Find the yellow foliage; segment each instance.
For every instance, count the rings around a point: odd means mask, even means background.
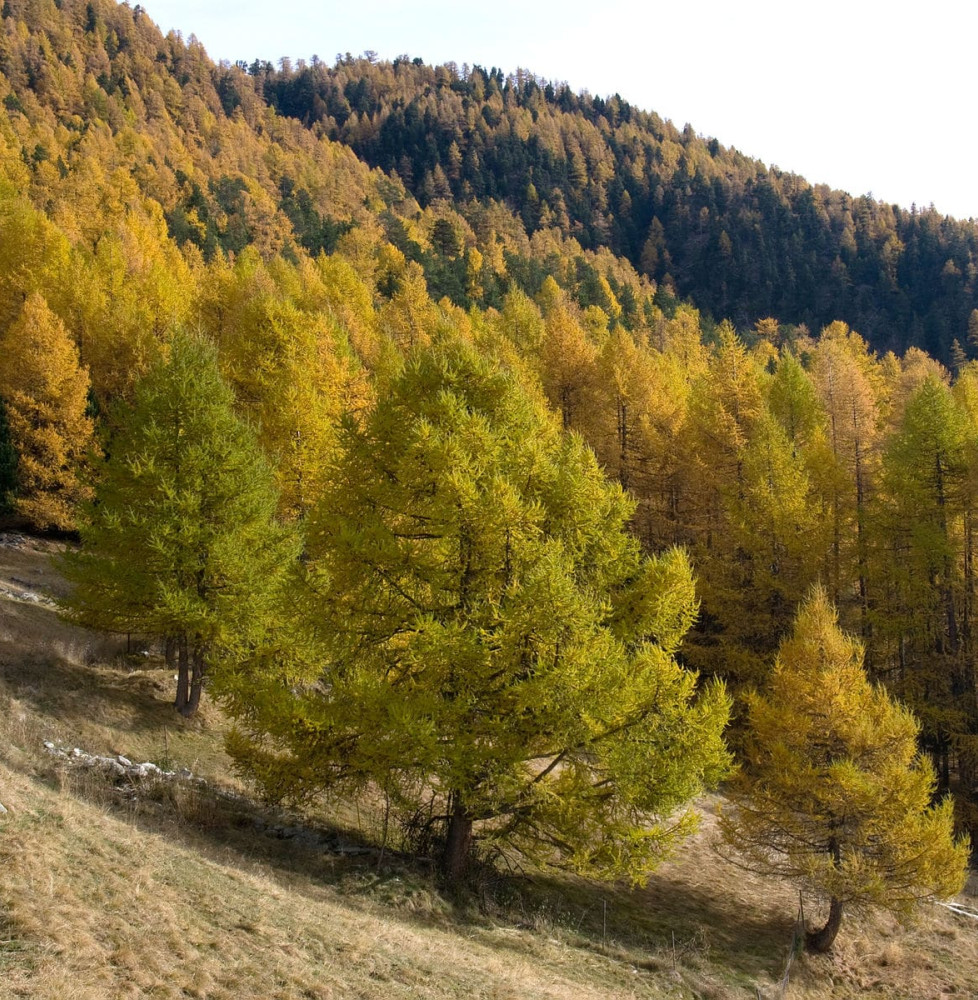
[[[871,685],[862,669],[862,645],[837,627],[836,612],[822,588],[815,588],[800,608],[792,635],[782,644],[768,691],[750,698],[749,741],[746,764],[730,792],[734,810],[720,819],[725,842],[751,870],[782,876],[820,897],[833,899],[833,909],[879,907],[906,914],[922,901],[952,895],[963,886],[969,853],[967,840],[952,838],[953,814],[950,799],[931,806],[935,780],[932,768],[917,752],[918,723],[910,711],[892,700],[882,688]]]
[[[20,315],[0,339],[0,357],[5,361],[0,370],[0,395],[5,400],[12,442],[19,456],[17,509],[37,528],[66,530],[75,526],[75,505],[89,493],[78,479],[78,469],[91,442],[94,427],[86,412],[89,382],[86,370],[79,365],[78,352],[62,324],[39,293],[34,293],[26,300]]]

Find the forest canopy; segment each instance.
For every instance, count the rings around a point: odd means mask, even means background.
[[[939,795],[953,791],[958,829],[978,829],[975,530],[978,501],[978,226],[813,186],[612,98],[577,95],[525,73],[343,57],[334,64],[213,63],[194,36],[162,35],[143,9],[103,0],[4,0],[0,38],[0,511],[5,523],[83,540],[74,613],[81,622],[175,641],[183,711],[211,690],[237,713],[236,758],[268,792],[299,799],[337,784],[372,789],[398,810],[439,816],[446,844],[477,836],[609,877],[638,876],[683,825],[682,803],[727,766],[720,731],[733,698],[732,749],[747,746],[747,691],[765,688],[804,596],[817,584],[863,648],[865,673],[915,714]],[[411,761],[392,766],[393,733],[413,737]],[[292,759],[312,764],[290,786],[280,765]]]

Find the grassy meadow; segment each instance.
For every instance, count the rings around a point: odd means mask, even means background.
[[[720,796],[703,799],[701,831],[642,888],[591,885],[570,877],[534,871],[483,872],[463,898],[448,899],[438,891],[428,865],[391,844],[381,852],[381,813],[374,802],[334,803],[300,817],[261,804],[233,774],[221,744],[227,721],[210,701],[193,721],[180,718],[171,708],[173,677],[135,642],[98,636],[61,624],[51,606],[24,595],[57,595],[62,585],[49,563],[56,543],[0,535],[0,801],[8,812],[0,817],[0,997],[75,1000],[194,997],[227,1000],[279,998],[643,998],[777,998],[799,902],[789,887],[739,871],[711,849]],[[931,906],[907,929],[888,916],[848,920],[832,955],[795,959],[785,996],[798,999],[978,997],[978,921]],[[68,766],[44,750],[44,742],[190,770],[204,781],[114,784],[91,769]]]

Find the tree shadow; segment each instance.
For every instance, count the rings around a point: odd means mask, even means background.
[[[95,669],[57,657],[11,660],[0,645],[0,678],[11,695],[26,704],[40,716],[50,718],[52,722],[63,724],[68,720],[91,721],[110,720],[113,728],[128,732],[143,732],[160,729],[165,724],[176,726],[180,720],[165,697],[165,686],[159,678],[146,672],[129,673],[111,668]]]

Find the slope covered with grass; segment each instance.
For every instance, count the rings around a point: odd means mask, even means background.
[[[0,821],[0,996],[86,1000],[121,997],[295,998],[348,997],[623,998],[776,996],[798,903],[787,888],[731,868],[710,850],[717,800],[705,800],[702,832],[642,890],[604,888],[537,872],[485,874],[463,899],[441,896],[424,862],[390,849],[379,856],[379,819],[368,801],[301,817],[283,815],[253,800],[230,772],[222,747],[225,720],[212,704],[193,723],[182,720],[170,708],[172,677],[140,649],[64,626],[40,597],[58,593],[62,585],[50,567],[51,543],[6,538],[0,549],[0,800],[8,811]],[[887,917],[854,924],[833,956],[796,960],[787,996],[813,1000],[832,997],[912,998],[970,996],[978,979],[978,922],[933,907],[908,931]],[[190,769],[207,782],[112,782],[89,769],[68,766],[45,750],[44,741]]]

